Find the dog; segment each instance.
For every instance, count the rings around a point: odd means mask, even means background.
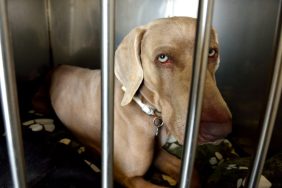
[[[181,161],[160,148],[170,135],[175,137],[179,143],[183,144],[191,79],[191,75],[196,31],[196,19],[187,17],[173,17],[159,19],[145,25],[135,28],[122,40],[115,53],[114,120],[114,178],[125,187],[160,187],[142,178],[152,164],[175,179],[179,178]],[[61,65],[53,71],[49,93],[52,106],[56,114],[63,123],[82,143],[89,147],[101,153],[101,114],[100,110],[101,102],[101,71],[65,65]],[[226,136],[230,133],[232,128],[231,121],[232,117],[229,109],[216,84],[215,73],[219,65],[219,52],[217,35],[213,28],[211,33],[207,72],[206,77],[198,142],[200,144],[217,140]],[[148,107],[152,113],[148,115],[142,111],[141,106]],[[198,187],[197,175],[193,174],[193,186]]]

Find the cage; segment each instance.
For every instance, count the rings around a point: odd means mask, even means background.
[[[221,64],[216,74],[217,84],[232,113],[233,132],[227,137],[241,157],[252,157],[258,155],[257,150],[258,143],[263,139],[260,135],[264,125],[265,115],[268,111],[267,105],[273,77],[278,70],[275,66],[279,37],[281,38],[281,0],[266,1],[262,0],[232,0],[228,1],[216,0],[214,4],[213,18],[212,23],[218,34],[220,44]],[[95,69],[101,68],[102,18],[102,2],[95,0],[85,0],[81,1],[69,0],[30,0],[24,1],[10,0],[5,3],[1,2],[1,12],[7,12],[7,18],[11,36],[10,40],[17,85],[12,86],[16,88],[18,92],[19,114],[21,121],[26,120],[31,117],[31,101],[35,91],[51,68],[60,64],[67,64]],[[57,155],[74,152],[53,144],[39,143],[37,139],[44,138],[45,141],[51,139],[43,133],[35,133],[30,136],[30,129],[23,127],[23,139],[26,162],[26,177],[29,187],[55,186],[54,182],[59,182],[60,187],[73,185],[86,187],[90,184],[80,182],[78,172],[86,175],[85,182],[100,185],[100,170],[93,175],[88,175],[89,169],[84,165],[86,159],[80,160],[74,155],[68,160]],[[121,0],[115,2],[115,34],[114,49],[120,43],[122,39],[130,30],[136,26],[145,24],[152,20],[163,17],[180,16],[197,17],[198,1],[172,0]],[[266,159],[271,159],[281,153],[281,147],[280,136],[282,132],[280,125],[282,121],[282,106],[280,101],[278,110],[272,135],[268,135],[266,139],[271,139]],[[7,149],[5,146],[7,134],[5,134],[3,122],[1,128],[1,158],[0,183],[1,187],[9,187],[13,185],[8,163]],[[276,170],[270,172],[275,175],[273,186],[282,186],[277,181],[282,176],[281,170],[275,165]],[[67,171],[74,172],[69,174],[70,179],[62,176],[58,177],[60,173]],[[50,166],[54,155],[61,165]],[[65,165],[73,163],[73,168],[68,169]],[[45,152],[41,152],[42,147],[49,147]],[[58,170],[51,173],[50,168],[58,168]],[[10,50],[4,48],[2,43],[2,51]],[[11,122],[21,125],[17,120]],[[46,163],[39,162],[42,157]],[[1,28],[5,24],[2,19]],[[33,115],[33,119],[41,117]],[[3,38],[9,36],[1,34]],[[4,123],[5,116],[1,119]],[[39,164],[34,166],[34,161]],[[72,143],[77,147],[76,143]]]

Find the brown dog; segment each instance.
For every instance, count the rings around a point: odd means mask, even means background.
[[[186,117],[189,94],[195,37],[196,23],[195,19],[184,17],[175,17],[173,18],[159,19],[149,24],[134,29],[123,40],[116,51],[115,58],[115,94],[114,145],[114,173],[116,180],[127,187],[160,187],[144,180],[143,176],[153,162],[165,173],[177,179],[179,174],[180,161],[159,148],[155,148],[155,128],[153,122],[154,117],[145,114],[133,99],[134,96],[139,95],[139,99],[153,107],[159,112],[165,126],[160,129],[159,139],[162,146],[169,135],[175,136],[179,143],[183,143]],[[100,142],[101,120],[100,108],[101,102],[101,74],[100,70],[92,70],[68,66],[60,66],[53,73],[50,91],[51,102],[56,113],[65,126],[73,132],[82,143],[100,152]],[[199,136],[199,143],[209,142],[226,136],[231,130],[231,114],[216,85],[215,74],[219,62],[218,45],[215,31],[212,29],[209,58],[204,94]],[[155,159],[153,158],[155,150],[158,152]],[[125,86],[125,92],[121,89]]]

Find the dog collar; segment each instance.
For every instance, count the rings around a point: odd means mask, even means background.
[[[138,94],[134,96],[133,99],[136,103],[141,109],[143,112],[150,116],[153,116],[153,123],[155,130],[155,136],[157,136],[159,132],[159,130],[164,124],[164,123],[160,115],[161,115],[161,112],[160,112],[155,108],[147,104],[143,103],[139,95]],[[123,86],[122,89],[124,91],[127,89]]]

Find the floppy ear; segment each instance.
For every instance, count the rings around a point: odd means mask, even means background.
[[[140,27],[134,29],[126,36],[118,47],[115,53],[115,74],[117,78],[125,88],[125,92],[121,104],[123,106],[129,104],[140,86],[143,80],[143,71],[141,63],[140,55],[141,51],[141,43],[143,36],[145,32],[145,29]]]

